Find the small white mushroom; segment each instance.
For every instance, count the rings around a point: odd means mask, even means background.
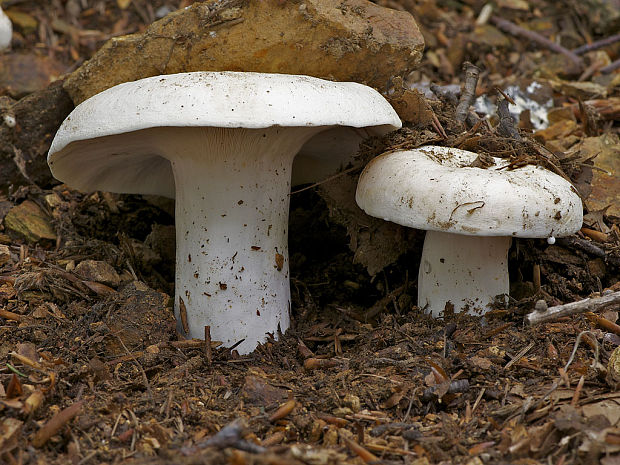
[[[12,37],[12,25],[11,21],[7,15],[3,11],[0,6],[0,50],[7,49],[10,45]]]
[[[309,77],[278,74],[222,72],[196,72],[157,76],[115,86],[83,102],[65,120],[56,135],[49,152],[48,161],[54,176],[78,189],[163,195],[176,198],[177,262],[175,312],[180,332],[189,337],[204,337],[204,326],[210,326],[212,338],[229,346],[243,339],[237,348],[240,353],[249,353],[269,334],[289,327],[290,300],[287,235],[292,162],[301,147],[315,135],[338,126],[371,127],[383,134],[400,126],[400,119],[384,98],[371,88],[355,83],[337,83]]]
[[[14,128],[16,125],[16,120],[14,116],[10,114],[5,114],[3,117],[4,124],[5,124],[10,128]]]
[[[497,296],[507,296],[509,291],[507,256],[512,237],[539,238],[553,238],[569,235],[579,230],[582,224],[582,201],[572,185],[561,177],[541,167],[530,165],[512,170],[505,169],[508,160],[494,158],[495,166],[485,169],[469,166],[478,157],[475,153],[452,148],[427,146],[415,150],[387,153],[373,159],[361,174],[356,194],[356,202],[368,214],[406,226],[427,230],[418,277],[418,306],[427,308],[436,317],[444,311],[446,303],[452,303],[456,312],[465,310],[473,314],[486,312]]]

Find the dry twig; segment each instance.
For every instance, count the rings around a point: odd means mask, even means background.
[[[606,46],[614,44],[616,42],[620,41],[620,34],[616,34],[611,36],[579,47],[572,50],[573,54],[580,55],[592,51],[597,50]]]
[[[493,15],[490,20],[499,28],[513,35],[528,39],[541,45],[554,52],[562,54],[569,58],[574,65],[579,69],[583,68],[583,63],[580,57],[573,52],[545,37],[533,31],[525,29],[507,20]]]
[[[477,84],[479,79],[480,69],[468,61],[463,64],[463,69],[465,73],[465,80],[464,87],[455,111],[455,119],[462,124],[466,121],[470,108],[475,98]]]
[[[541,304],[542,310],[535,311],[526,316],[527,322],[532,325],[554,321],[559,318],[575,314],[593,311],[599,311],[614,306],[620,309],[620,290],[600,297],[583,299],[579,301],[547,308]]]

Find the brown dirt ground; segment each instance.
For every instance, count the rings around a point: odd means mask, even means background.
[[[580,314],[537,326],[526,326],[523,318],[541,297],[550,305],[575,301],[609,289],[620,291],[620,218],[591,209],[588,225],[605,237],[578,234],[549,246],[544,240],[516,240],[509,253],[512,299],[508,308],[494,310],[481,318],[455,314],[435,321],[416,307],[416,281],[422,234],[413,234],[410,251],[372,278],[362,264],[354,264],[346,229],[330,217],[325,202],[313,189],[292,196],[290,242],[294,324],[290,330],[245,356],[198,341],[177,341],[170,297],[173,293],[174,258],[168,234],[174,222],[168,206],[136,196],[80,193],[61,185],[12,187],[0,200],[0,215],[29,199],[51,216],[57,240],[28,242],[0,232],[0,241],[11,253],[0,267],[0,462],[24,464],[322,464],[359,463],[574,464],[620,464],[620,328],[616,324],[618,305],[599,314]],[[422,26],[428,46],[423,64],[408,80],[461,83],[460,64],[467,59],[483,69],[477,93],[495,96],[493,89],[526,78],[596,83],[608,89],[608,103],[619,96],[618,73],[568,73],[562,56],[491,27],[473,25],[483,2],[389,0],[378,3],[411,11]],[[464,133],[454,121],[454,103],[438,99],[429,103],[448,137],[442,138],[432,126],[411,125],[370,146],[367,157],[392,147],[413,147],[430,141],[510,157],[516,163],[542,163],[550,157],[579,188],[587,190],[592,178],[590,152],[573,150],[587,138],[619,135],[618,113],[606,113],[598,96],[583,94],[587,109],[580,110],[571,85],[554,89],[554,109],[568,109],[555,132],[531,133],[525,120],[519,126],[526,141],[517,143],[482,125]],[[155,19],[157,9],[166,4],[174,8],[190,3],[134,0],[124,9],[120,0],[30,2],[2,0],[3,8],[33,17],[39,27],[16,26],[14,49],[27,54],[48,55],[70,70],[93,53],[110,34],[134,32]],[[613,34],[613,14],[603,10],[609,2],[593,2],[588,15],[573,1],[561,9],[553,1],[500,1],[496,14],[574,47]],[[85,275],[77,266],[89,259],[109,264],[108,274]],[[603,49],[612,60],[618,58],[620,47],[617,43]],[[71,30],[52,25],[53,17],[73,26]],[[539,291],[534,284],[537,268],[543,280]],[[595,56],[587,56],[585,66],[596,64]]]

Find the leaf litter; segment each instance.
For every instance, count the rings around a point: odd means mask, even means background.
[[[544,240],[516,240],[510,251],[511,301],[480,318],[449,314],[435,321],[416,306],[416,279],[423,233],[365,217],[351,200],[358,171],[352,170],[330,182],[292,196],[290,241],[294,327],[243,357],[213,341],[177,341],[172,308],[174,257],[170,208],[157,199],[101,193],[81,194],[63,186],[31,185],[5,192],[0,199],[0,357],[0,458],[5,463],[268,464],[402,463],[509,463],[614,464],[620,455],[620,374],[616,304],[598,314],[582,312],[539,325],[523,325],[524,318],[542,300],[550,307],[619,292],[620,242],[617,171],[611,171],[618,156],[619,78],[612,66],[620,52],[618,41],[595,48],[596,40],[613,37],[615,19],[606,2],[594,2],[588,16],[575,4],[560,11],[553,1],[501,1],[487,18],[483,2],[388,0],[377,3],[413,13],[426,37],[427,49],[420,69],[393,84],[392,102],[407,124],[382,140],[366,140],[359,155],[360,166],[381,152],[430,144],[452,146],[477,151],[484,167],[484,155],[509,158],[512,166],[540,163],[570,179],[587,203],[583,231],[549,246]],[[192,2],[92,1],[40,4],[6,0],[1,5],[13,15],[19,52],[36,56],[42,43],[55,61],[69,68],[90,55],[111,35],[139,31],[166,9],[186,6]],[[463,78],[461,68],[467,59],[481,70],[474,96],[501,102],[513,97],[502,90],[538,82],[552,97],[547,128],[537,129],[525,111],[500,134],[501,115],[474,114],[469,104],[465,120],[455,118]],[[564,51],[522,31],[529,30],[563,44]],[[425,97],[412,84],[430,82]],[[10,168],[17,186],[20,171]],[[22,96],[10,85],[11,99]]]

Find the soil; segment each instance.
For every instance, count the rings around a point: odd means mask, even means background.
[[[597,313],[583,312],[531,327],[524,318],[540,299],[552,306],[620,291],[620,218],[588,197],[597,178],[596,140],[619,140],[619,71],[600,71],[620,56],[620,41],[586,53],[579,71],[565,64],[566,55],[502,30],[497,21],[476,24],[485,2],[385,0],[380,5],[411,11],[421,27],[428,45],[420,68],[393,86],[402,107],[414,108],[403,129],[363,146],[361,163],[384,151],[434,144],[473,149],[483,154],[509,158],[514,166],[539,163],[571,180],[586,201],[585,229],[552,245],[541,239],[516,239],[510,250],[511,301],[480,317],[446,312],[444,319],[433,319],[417,306],[416,280],[424,232],[373,229],[371,237],[384,237],[380,252],[361,254],[372,240],[359,238],[361,219],[345,213],[333,215],[336,189],[310,189],[291,195],[290,250],[293,326],[284,334],[276,334],[249,356],[201,340],[178,341],[170,296],[174,296],[174,216],[164,200],[105,193],[81,193],[53,182],[45,172],[29,183],[13,166],[0,200],[0,348],[0,462],[10,464],[363,464],[620,464],[620,352],[619,300]],[[93,54],[112,35],[143,30],[164,7],[174,11],[193,2],[95,0],[36,2],[1,0],[15,22],[13,52],[52,58],[69,71]],[[498,99],[495,89],[541,82],[552,97],[550,128],[536,131],[526,115],[505,134],[497,133],[497,119],[459,123],[455,118],[458,91],[423,98],[409,84],[429,81],[442,86],[463,83],[460,66],[467,60],[482,70],[476,93]],[[592,1],[587,11],[575,2],[498,1],[493,14],[550,38],[570,49],[613,35],[620,20],[609,7],[617,2]],[[28,240],[7,226],[8,213],[31,200],[54,229],[56,239]],[[30,150],[45,153],[53,124],[47,121]],[[351,170],[332,182],[353,186],[360,171]],[[407,239],[407,246],[388,244],[394,238]],[[6,87],[0,93],[27,100]]]

